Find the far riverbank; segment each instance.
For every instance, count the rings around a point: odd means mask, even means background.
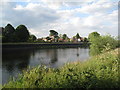
[[[90,43],[83,42],[75,43],[60,43],[56,42],[58,43],[2,43],[2,49],[15,49],[28,48],[71,48],[82,47],[86,47],[84,48],[89,47]]]

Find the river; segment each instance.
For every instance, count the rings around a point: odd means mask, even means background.
[[[28,66],[33,67],[39,65],[46,65],[47,67],[56,68],[63,66],[64,64],[68,62],[79,61],[84,61],[88,59],[89,57],[89,49],[87,48],[66,48],[62,49],[24,49],[6,50],[4,51],[3,49],[2,56],[2,84],[6,83],[12,75],[12,77],[17,77],[20,72],[21,74],[22,70],[27,69]]]

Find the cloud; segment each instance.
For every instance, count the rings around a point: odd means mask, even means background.
[[[56,2],[52,1],[45,0],[41,0],[38,2],[32,2],[29,0],[26,2],[21,3],[17,2],[6,2],[8,3],[4,4],[3,12],[3,18],[2,16],[3,24],[1,25],[5,26],[7,23],[11,23],[15,27],[21,24],[25,24],[27,26],[31,33],[35,34],[38,37],[44,37],[48,35],[50,29],[54,29],[60,33],[64,34],[64,33],[68,34],[69,37],[71,37],[77,33],[80,33],[81,36],[88,36],[88,34],[94,31],[97,31],[102,34],[109,33],[113,35],[117,35],[118,31],[117,29],[118,25],[118,17],[117,12],[118,14],[117,7],[117,2],[109,0],[106,0],[106,2],[103,0],[88,0],[84,1],[82,0],[78,2],[79,1],[69,2],[71,1],[61,1],[57,0]]]
[[[25,6],[25,7],[21,5],[17,5],[13,8],[9,7],[10,10],[6,10],[2,12],[4,13],[3,19],[11,22],[12,24],[16,25],[23,24],[28,25],[31,29],[31,27],[35,28],[33,27],[37,27],[41,25],[51,23],[55,21],[55,20],[59,18],[59,15],[56,15],[56,11],[53,10],[49,8],[44,7],[40,4],[36,4],[30,3]]]

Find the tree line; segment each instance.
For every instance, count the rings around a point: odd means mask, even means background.
[[[58,32],[54,30],[50,30],[49,32],[50,32],[49,36],[47,36],[43,38],[37,38],[35,35],[31,34],[30,33],[26,26],[24,25],[20,25],[16,27],[18,28],[14,28],[11,24],[7,24],[4,28],[2,26],[2,36],[1,34],[2,38],[2,42],[5,43],[11,43],[26,42],[77,42],[79,41],[84,42],[82,41],[86,42],[88,41],[86,37],[84,38],[79,35],[79,33],[78,33],[74,36],[71,38],[68,37],[67,34],[63,34],[63,35],[58,33]]]
[[[37,37],[35,35],[31,34],[30,33],[26,26],[24,25],[20,25],[16,27],[18,28],[14,28],[11,24],[7,24],[4,29],[2,26],[2,35],[1,34],[0,36],[2,36],[2,41],[4,43],[12,43],[27,42],[33,42],[31,43],[36,42],[74,42],[72,43],[77,42],[89,42],[91,43],[90,47],[90,51],[91,55],[96,55],[108,50],[115,49],[115,48],[120,46],[120,40],[116,38],[115,38],[110,35],[101,36],[98,32],[93,32],[89,34],[88,38],[84,38],[79,35],[79,33],[78,33],[74,36],[71,38],[68,37],[67,34],[63,34],[63,35],[58,33],[58,32],[54,30],[50,30],[49,32],[50,32],[49,36],[47,36],[44,38],[37,39]]]
[[[17,26],[16,30],[11,24],[7,24],[7,27],[6,25],[4,29],[2,26],[2,41],[3,43],[14,42],[22,42],[35,41],[37,39],[35,35],[31,35],[28,30],[26,26],[25,25],[21,25]]]

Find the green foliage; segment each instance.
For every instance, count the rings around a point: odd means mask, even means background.
[[[76,36],[77,39],[81,38],[80,37],[79,33],[77,33]]]
[[[120,40],[118,40],[118,46],[116,47],[120,47]]]
[[[0,42],[2,42],[2,38],[3,38],[2,34],[4,29],[3,27],[0,27]]]
[[[93,32],[91,33],[90,33],[88,37],[89,41],[90,41],[98,37],[99,39],[100,35],[98,32]]]
[[[90,46],[90,55],[95,55],[100,54],[103,48],[103,45],[102,40],[103,42],[102,37],[98,36],[100,37],[98,37],[91,39],[90,40],[91,45]]]
[[[27,31],[27,27],[24,25],[19,25],[15,30],[14,28],[11,24],[7,24],[7,27],[6,25],[4,29],[3,27],[1,28],[2,34],[2,42],[5,43],[21,42],[28,42],[26,41],[30,42],[33,42],[37,39],[35,35],[30,35],[28,29]]]
[[[102,40],[104,41],[102,41],[104,49],[103,50],[107,51],[113,49],[115,49],[117,47],[118,43],[118,41],[113,37],[109,35],[105,35],[107,36],[102,36]]]
[[[57,32],[54,30],[50,30],[50,36],[54,36],[54,42],[57,42],[59,37],[58,36],[58,32]]]
[[[43,66],[39,66],[32,69],[28,69],[28,70],[23,72],[23,74],[18,77],[17,80],[14,80],[14,79],[3,86],[5,88],[83,88],[87,89],[92,88],[120,88],[119,84],[120,82],[119,77],[120,79],[119,71],[118,67],[119,67],[120,58],[118,56],[118,49],[115,49],[117,50],[107,52],[100,55],[95,56],[91,57],[91,59],[85,62],[81,63],[79,62],[69,63],[62,67],[58,69],[46,68],[48,67]]]
[[[57,32],[54,30],[50,30],[50,36],[58,36],[58,32]]]
[[[6,24],[8,25],[4,27],[6,28],[2,28],[2,35],[3,39],[2,37],[3,42],[14,42],[15,40],[14,36],[15,32],[15,31],[14,27],[10,24]]]
[[[15,31],[16,34],[15,35],[18,42],[27,42],[30,36],[29,31],[28,31],[26,26],[24,25],[19,25],[16,29],[16,33]]]
[[[95,55],[99,54],[103,52],[110,51],[108,50],[115,49],[118,45],[118,41],[113,37],[109,35],[104,36],[100,36],[100,34],[96,32],[94,32],[89,35],[89,40],[91,44],[90,47],[90,53],[91,55]]]
[[[63,39],[64,41],[67,37],[66,33],[65,35],[64,33],[62,37]]]
[[[38,38],[34,35],[30,35],[29,40],[28,38],[28,42],[35,42],[37,39]]]
[[[84,40],[84,42],[88,42],[88,38],[85,37]]]
[[[0,90],[2,89],[2,85],[0,83]]]
[[[119,35],[116,39],[118,40],[118,46],[116,47],[120,47],[120,37]]]

